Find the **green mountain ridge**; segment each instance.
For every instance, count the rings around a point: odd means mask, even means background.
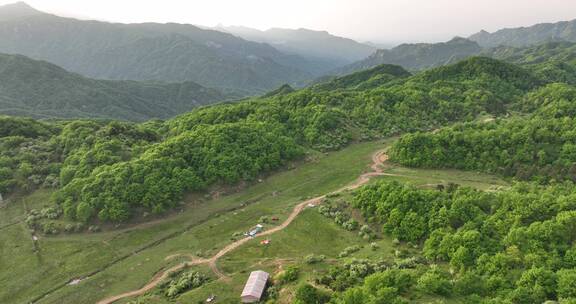
[[[562,82],[576,84],[576,43],[568,42],[552,42],[530,47],[520,48],[503,46],[487,50],[483,54],[487,56],[514,63],[519,64],[531,70],[541,78],[553,82]]]
[[[434,67],[447,65],[466,58],[477,56],[489,57],[524,66],[550,81],[557,81],[574,83],[576,64],[574,59],[575,49],[573,42],[551,42],[530,46],[521,47],[503,46],[491,48],[481,48],[474,42],[461,38],[457,38],[446,43],[428,44],[406,44],[390,50],[381,50],[364,60],[360,61],[334,72],[334,74],[348,73],[369,68],[383,64],[394,64],[402,66],[409,70],[422,70],[429,66]],[[314,82],[323,82],[329,77],[325,75]]]
[[[47,62],[33,60],[21,55],[12,55],[0,54],[0,114],[28,116],[39,118],[96,118],[141,121],[157,118],[165,119],[190,110],[195,107],[223,100],[233,96],[221,93],[217,90],[204,87],[192,82],[174,83],[96,80],[88,78],[72,73]]]
[[[544,23],[526,27],[502,29],[492,33],[484,31],[471,35],[468,39],[476,42],[483,47],[488,48],[502,46],[513,46],[518,47],[527,46],[551,42],[563,41],[576,42],[576,20],[565,21],[554,23]]]
[[[336,74],[345,74],[383,64],[390,64],[399,65],[408,70],[414,71],[426,69],[457,62],[462,59],[479,53],[482,49],[477,43],[463,38],[457,37],[447,42],[441,43],[429,43],[403,44],[388,50],[378,50],[367,58],[337,70]]]
[[[315,86],[315,89],[322,90],[332,90],[350,88],[365,89],[378,87],[395,80],[409,77],[411,74],[403,68],[401,66],[395,65],[382,64],[373,68],[328,80]]]

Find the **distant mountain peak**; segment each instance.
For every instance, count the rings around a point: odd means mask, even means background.
[[[447,41],[449,42],[453,42],[464,41],[468,41],[472,42],[472,41],[466,38],[458,36],[453,37],[451,40]]]
[[[25,2],[21,1],[20,1],[18,2],[17,2],[0,6],[0,10],[12,10],[29,11],[40,12]]]
[[[0,21],[5,20],[15,19],[24,17],[36,15],[43,14],[43,12],[37,10],[31,6],[24,2],[18,2],[1,6],[0,7]]]

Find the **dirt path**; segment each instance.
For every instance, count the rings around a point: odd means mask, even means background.
[[[236,241],[224,247],[209,259],[205,259],[197,258],[191,255],[184,255],[178,254],[167,256],[166,261],[183,255],[191,260],[165,270],[158,273],[144,286],[140,289],[128,292],[101,300],[96,304],[110,304],[124,298],[141,295],[151,290],[171,274],[186,267],[204,264],[208,264],[211,270],[221,279],[226,281],[230,279],[217,267],[217,261],[223,256],[253,239],[250,236]],[[389,159],[384,151],[378,151],[372,155],[372,164],[370,167],[372,171],[361,175],[357,180],[350,184],[331,193],[332,194],[356,189],[369,182],[372,177],[379,176],[402,176],[394,174],[383,173],[382,165]],[[281,224],[257,235],[257,238],[273,234],[284,229],[289,226],[302,211],[309,206],[318,206],[327,195],[323,195],[305,201],[295,206],[293,210],[285,221]]]

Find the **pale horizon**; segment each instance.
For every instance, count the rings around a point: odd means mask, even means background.
[[[155,1],[115,0],[86,1],[62,0],[30,0],[24,2],[41,11],[67,17],[125,23],[157,22],[162,23],[170,22],[191,24],[199,26],[212,27],[219,25],[232,26],[241,26],[263,30],[272,28],[305,29],[327,31],[331,34],[356,40],[361,42],[388,43],[417,42],[438,42],[448,40],[456,36],[467,37],[481,30],[492,32],[503,28],[524,27],[540,23],[549,23],[576,19],[576,3],[563,0],[548,0],[524,1],[518,0],[502,1],[490,0],[473,2],[467,1],[445,0],[430,1],[422,0],[354,0],[320,0],[314,1],[294,0],[290,2],[263,0],[234,1],[230,0],[192,1],[173,0]],[[16,2],[0,0],[0,6]]]

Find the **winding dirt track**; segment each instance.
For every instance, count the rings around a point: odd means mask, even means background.
[[[191,255],[179,255],[179,254],[168,256],[166,260],[181,256],[189,258],[190,261],[172,267],[156,274],[146,285],[139,289],[114,296],[101,300],[96,304],[110,304],[124,298],[141,295],[151,290],[171,274],[186,267],[204,264],[208,264],[212,271],[222,280],[230,280],[227,276],[218,269],[217,262],[223,256],[253,239],[247,236],[230,244],[223,248],[213,256],[208,259],[197,258]],[[355,189],[365,185],[372,177],[379,176],[402,176],[397,174],[384,173],[381,166],[389,159],[384,151],[378,151],[372,155],[372,159],[371,172],[360,175],[358,179],[349,185],[335,191],[332,194]],[[327,195],[323,195],[297,204],[288,217],[281,225],[274,227],[259,234],[255,237],[261,237],[273,234],[284,229],[290,225],[293,221],[306,207],[319,205]]]

